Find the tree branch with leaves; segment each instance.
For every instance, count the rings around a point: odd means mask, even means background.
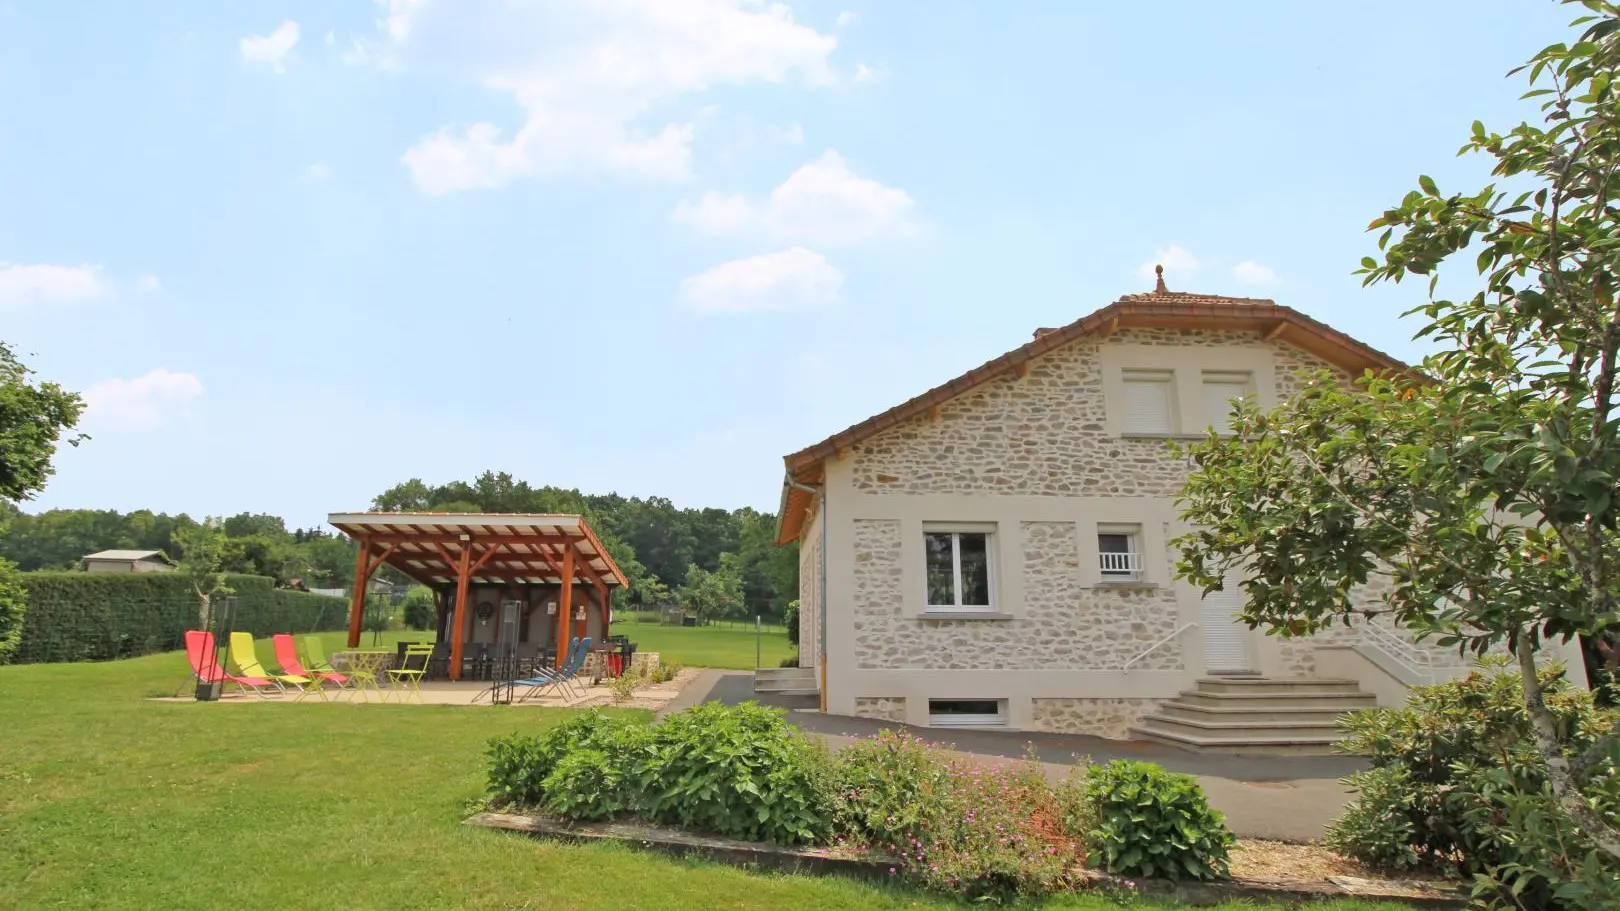
[[[1581,40],[1545,48],[1521,68],[1542,108],[1542,124],[1523,123],[1500,135],[1476,122],[1461,152],[1491,156],[1500,181],[1473,193],[1445,193],[1430,177],[1372,223],[1381,255],[1361,261],[1365,284],[1428,276],[1428,301],[1408,314],[1423,320],[1417,335],[1442,347],[1413,374],[1361,378],[1355,385],[1325,374],[1271,414],[1245,407],[1234,421],[1235,439],[1210,438],[1189,450],[1194,470],[1183,497],[1184,518],[1198,529],[1181,540],[1180,573],[1210,591],[1227,569],[1242,567],[1246,622],[1283,635],[1303,635],[1376,612],[1467,654],[1506,648],[1517,657],[1526,709],[1559,806],[1599,850],[1620,858],[1620,830],[1594,813],[1582,790],[1585,775],[1598,761],[1620,761],[1620,730],[1611,731],[1582,757],[1563,756],[1544,703],[1537,658],[1546,646],[1588,636],[1611,648],[1619,639],[1620,506],[1613,495],[1620,475],[1620,423],[1613,410],[1620,356],[1620,313],[1615,292],[1620,266],[1620,208],[1611,197],[1620,157],[1620,106],[1611,87],[1620,66],[1620,6],[1603,0],[1582,0]],[[1471,253],[1479,291],[1459,300],[1438,294],[1439,269]],[[1377,604],[1369,606],[1358,593],[1382,573],[1389,579]]]

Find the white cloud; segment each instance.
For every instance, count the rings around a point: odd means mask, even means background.
[[[202,384],[194,375],[159,368],[133,379],[113,378],[93,384],[83,392],[87,424],[102,425],[124,430],[148,430],[161,427],[203,392]]]
[[[514,101],[524,115],[512,129],[489,122],[445,125],[423,137],[401,156],[419,188],[430,195],[500,185],[524,176],[593,171],[617,172],[664,179],[688,176],[696,114],[666,111],[681,99],[721,86],[798,81],[814,85],[836,81],[828,62],[837,38],[795,21],[787,5],[746,0],[622,0],[590,4],[559,0],[520,4],[505,0],[380,0],[382,10],[377,39],[361,44],[345,58],[475,83]]]
[[[843,274],[818,252],[796,246],[783,251],[730,261],[682,281],[680,299],[697,310],[734,312],[803,309],[837,302],[843,281]]]
[[[285,71],[285,59],[299,40],[300,30],[298,23],[292,20],[286,20],[266,35],[251,35],[240,39],[240,51],[244,60],[252,63],[267,64],[277,74]]]
[[[796,145],[802,143],[804,138],[804,131],[801,124],[795,123],[774,132],[777,141],[787,144]]]
[[[1189,252],[1177,245],[1173,244],[1156,251],[1153,259],[1143,263],[1137,270],[1139,275],[1148,279],[1155,278],[1155,265],[1163,265],[1167,276],[1174,275],[1187,276],[1201,268],[1201,262]]]
[[[854,174],[835,150],[829,149],[819,159],[798,169],[771,193],[764,223],[774,234],[821,244],[849,244],[881,235],[907,235],[917,230],[910,216],[915,202],[907,192]]]
[[[727,194],[716,191],[708,191],[695,203],[682,201],[671,216],[674,221],[690,225],[703,233],[724,234],[743,230],[755,222],[756,214],[753,206],[743,194]]]
[[[162,283],[158,277],[148,273],[138,277],[135,282],[135,288],[137,292],[144,294],[153,294],[161,291],[163,287]]]
[[[330,30],[326,32],[324,37],[325,43],[329,48],[335,47],[337,39],[335,31]]]
[[[874,71],[867,65],[863,63],[858,63],[852,79],[854,83],[863,83],[870,82],[874,77]]]
[[[1279,280],[1277,275],[1273,269],[1251,260],[1247,260],[1234,265],[1231,270],[1234,278],[1246,284],[1259,285],[1274,284]]]
[[[312,182],[320,182],[330,179],[333,174],[332,168],[326,164],[317,162],[309,165],[302,169],[300,175],[304,180]]]
[[[765,204],[756,206],[740,195],[730,195],[709,191],[696,203],[682,202],[671,217],[710,233],[730,233],[761,227],[777,239],[831,246],[852,244],[884,236],[899,237],[914,235],[919,229],[912,212],[916,204],[908,192],[853,173],[836,150],[829,149],[819,158],[797,169],[772,191]]]
[[[72,302],[97,298],[110,294],[111,288],[100,276],[100,267],[91,265],[68,266],[49,264],[8,264],[0,261],[0,311],[15,310],[37,303]]]
[[[860,15],[851,11],[843,11],[838,14],[835,20],[835,24],[839,27],[848,27],[860,23]]]

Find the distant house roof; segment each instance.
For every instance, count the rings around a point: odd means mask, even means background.
[[[1063,327],[1037,329],[1031,341],[918,396],[784,458],[786,473],[776,541],[781,545],[797,539],[807,518],[812,498],[805,486],[822,482],[825,460],[999,377],[1023,376],[1032,359],[1089,335],[1109,336],[1119,328],[1154,327],[1193,330],[1235,330],[1256,332],[1268,340],[1283,340],[1357,376],[1364,371],[1409,370],[1402,362],[1300,312],[1270,300],[1167,291],[1160,267],[1156,267],[1158,278],[1153,292],[1124,295],[1116,302]]]
[[[162,550],[125,550],[113,549],[85,555],[84,560],[121,561],[138,561],[155,559],[161,562],[173,564],[172,560]]]

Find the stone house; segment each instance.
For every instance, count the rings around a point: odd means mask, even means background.
[[[1193,748],[1242,748],[1254,752],[1322,749],[1335,738],[1334,717],[1354,707],[1400,703],[1408,686],[1448,678],[1465,669],[1456,654],[1417,643],[1400,631],[1371,623],[1306,639],[1271,638],[1233,621],[1242,594],[1235,584],[1209,597],[1173,577],[1172,539],[1185,531],[1174,502],[1188,471],[1167,444],[1225,426],[1234,397],[1272,406],[1324,369],[1346,380],[1365,371],[1402,368],[1398,361],[1289,307],[1264,300],[1167,291],[1161,277],[1155,291],[1127,296],[1063,328],[1037,330],[1029,343],[787,458],[778,540],[800,542],[800,661],[804,687],[820,695],[823,711],[926,726],[977,725],[1165,740]]]

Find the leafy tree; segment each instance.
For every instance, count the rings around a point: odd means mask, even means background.
[[[363,606],[362,629],[373,634],[372,646],[379,645],[381,633],[387,631],[391,618],[391,604],[388,598],[378,594],[368,593]]]
[[[33,372],[17,359],[8,345],[0,341],[0,501],[13,502],[30,498],[42,488],[54,471],[51,462],[64,435],[75,427],[83,411],[83,399],[53,383],[31,381]],[[64,441],[76,447],[84,435],[72,435]]]
[[[734,565],[726,564],[713,571],[706,570],[694,563],[689,566],[685,582],[677,593],[677,600],[697,617],[701,623],[709,623],[716,619],[738,615],[744,604],[741,579]]]
[[[22,639],[23,621],[27,605],[27,592],[22,583],[17,568],[6,560],[0,560],[0,664],[6,664],[19,647]]]
[[[182,553],[178,569],[190,582],[199,600],[199,628],[206,628],[211,613],[212,599],[217,596],[227,596],[233,591],[227,583],[223,566],[229,547],[229,542],[224,533],[222,521],[209,516],[201,522],[190,525],[180,530],[175,537]]]
[[[1488,186],[1476,193],[1444,193],[1430,177],[1374,222],[1383,258],[1362,260],[1366,283],[1430,276],[1419,336],[1435,339],[1445,349],[1422,364],[1424,376],[1368,377],[1354,390],[1324,375],[1271,415],[1246,408],[1235,422],[1236,440],[1210,439],[1191,450],[1195,470],[1184,495],[1185,519],[1200,529],[1182,541],[1181,573],[1210,591],[1227,568],[1242,567],[1246,622],[1289,636],[1310,633],[1361,614],[1351,593],[1373,580],[1383,587],[1382,603],[1373,609],[1445,644],[1478,654],[1503,645],[1516,656],[1532,735],[1546,765],[1556,808],[1610,858],[1620,857],[1620,830],[1594,813],[1582,788],[1593,768],[1620,757],[1620,730],[1610,730],[1576,756],[1561,751],[1537,669],[1541,646],[1585,636],[1612,643],[1620,629],[1620,503],[1613,494],[1620,472],[1620,421],[1614,413],[1620,332],[1616,293],[1620,243],[1620,104],[1609,84],[1620,67],[1620,6],[1593,0],[1580,41],[1546,48],[1525,65],[1545,120],[1498,134],[1476,122],[1464,150],[1494,157],[1494,173],[1524,191]],[[1438,296],[1438,269],[1455,255],[1476,250],[1482,290],[1458,301]]]

